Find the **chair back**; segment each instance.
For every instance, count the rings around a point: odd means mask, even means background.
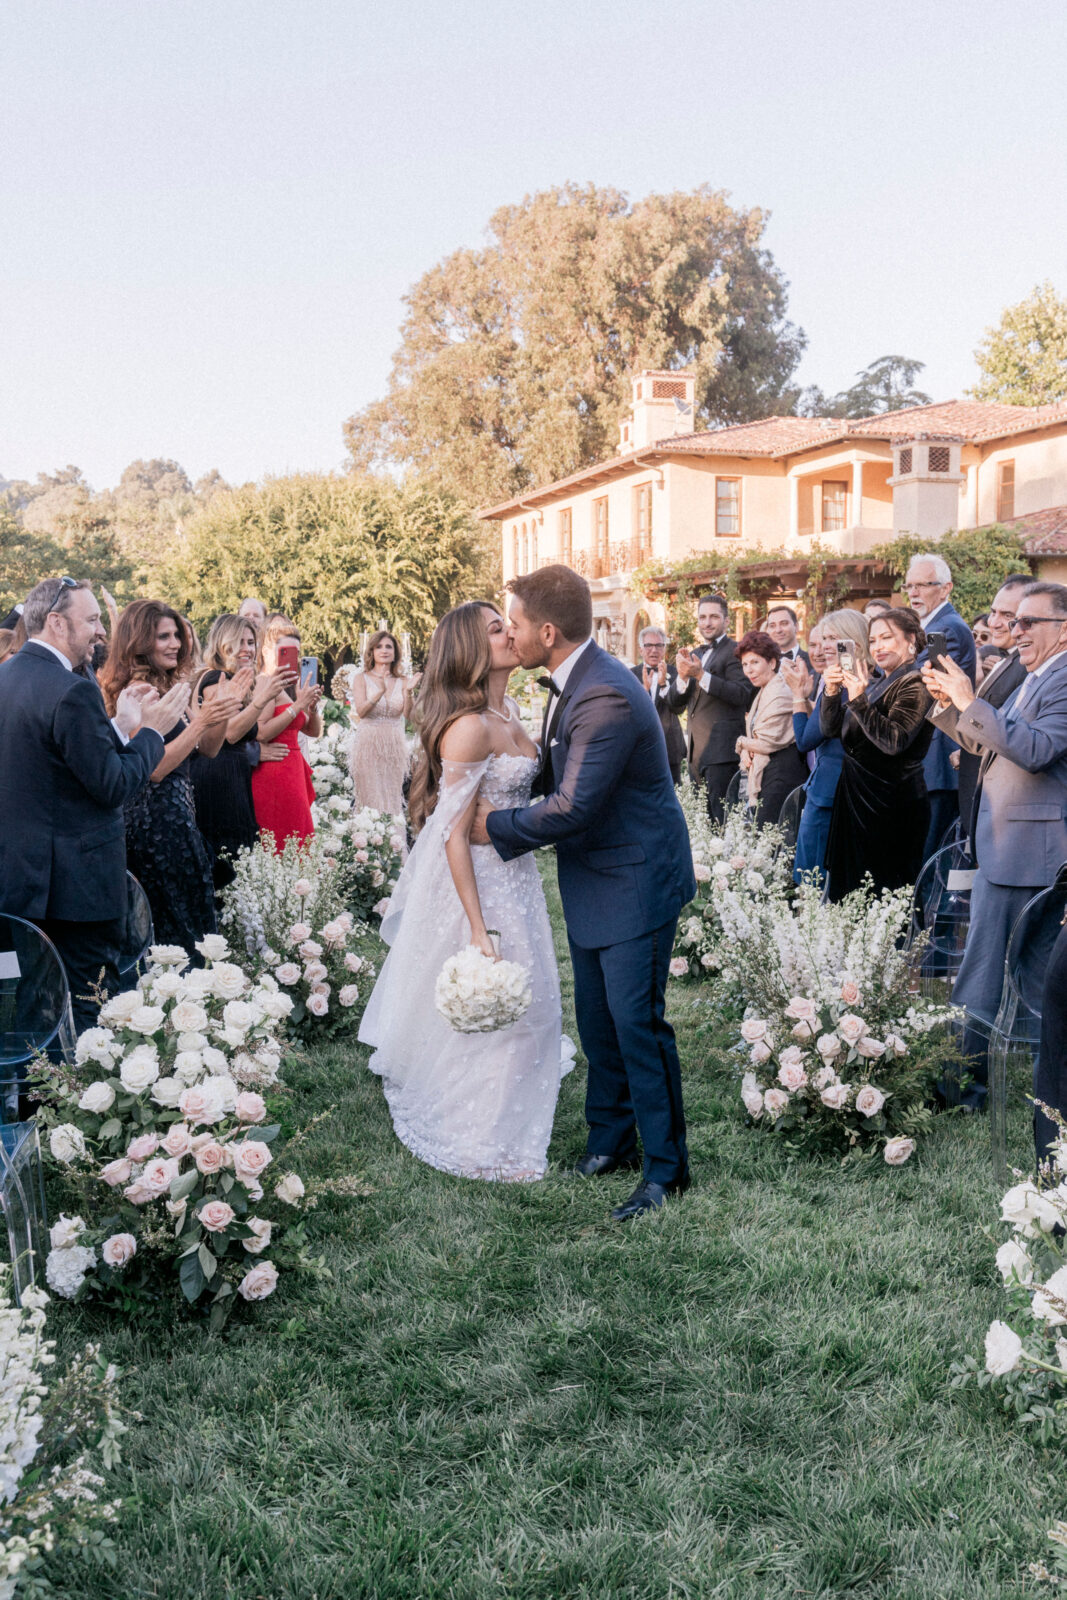
[[[123,987],[131,986],[154,938],[153,920],[148,899],[144,889],[132,873],[127,872],[127,903],[124,936],[117,964],[120,978],[132,980]]]
[[[723,796],[723,805],[725,809],[735,806],[747,798],[747,777],[739,768],[732,777]],[[746,785],[742,792],[742,784],[743,780]]]
[[[35,1121],[0,1124],[0,1209],[3,1213],[16,1302],[20,1304],[23,1291],[36,1282],[43,1284],[45,1264],[49,1245],[39,1138]]]
[[[777,819],[784,836],[783,848],[790,852],[795,852],[801,817],[807,796],[804,786],[800,785],[788,794],[783,802]]]
[[[920,963],[920,980],[923,993],[935,996],[940,985],[950,990],[960,967],[970,923],[971,873],[966,842],[957,838],[937,850],[924,864],[913,890],[910,943],[924,932],[927,936]]]
[[[76,1041],[69,984],[61,958],[50,939],[33,924],[20,917],[0,912],[0,1121],[17,1120],[17,1098],[25,1067],[36,1055],[57,1047],[65,1058],[72,1061]]]

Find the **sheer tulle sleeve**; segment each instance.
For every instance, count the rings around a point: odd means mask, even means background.
[[[444,762],[437,804],[419,835],[404,866],[381,925],[381,936],[387,945],[394,943],[405,908],[420,881],[430,872],[439,872],[444,859],[444,847],[455,825],[476,793],[489,764],[488,760],[472,763]]]

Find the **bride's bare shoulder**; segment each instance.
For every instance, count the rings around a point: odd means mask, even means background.
[[[477,713],[468,713],[459,717],[449,727],[441,739],[440,752],[442,760],[471,763],[487,759],[491,752],[491,736],[484,717]]]

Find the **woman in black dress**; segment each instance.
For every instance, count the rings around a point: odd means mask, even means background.
[[[197,826],[212,855],[214,884],[217,892],[233,881],[234,871],[230,858],[257,842],[258,832],[252,797],[252,770],[258,762],[284,759],[289,753],[285,744],[258,745],[257,724],[289,677],[286,673],[256,674],[258,643],[251,619],[224,613],[213,622],[204,651],[204,671],[195,688],[201,702],[208,705],[222,693],[236,700],[236,709],[226,724],[225,739],[217,755],[209,758],[199,751],[192,757],[190,769],[195,799]]]
[[[844,673],[839,660],[831,659],[825,668],[819,719],[823,736],[840,738],[845,753],[832,811],[826,859],[829,882],[828,899],[838,901],[858,887],[868,873],[877,890],[898,888],[914,882],[921,868],[930,809],[922,766],[934,729],[925,718],[932,702],[915,663],[926,644],[919,617],[909,608],[895,608],[870,620],[869,650],[883,677],[871,682],[865,662],[857,658],[852,671]]]
[[[222,745],[228,719],[235,708],[230,695],[192,709],[166,737],[166,749],[148,784],[125,807],[127,866],[142,885],[151,906],[156,943],[184,946],[193,956],[195,942],[216,929],[211,855],[197,828],[189,764],[195,750],[210,758]],[[111,716],[121,692],[131,682],[148,682],[162,694],[187,675],[192,650],[178,614],[160,601],[138,600],[126,607],[119,618],[100,682]]]

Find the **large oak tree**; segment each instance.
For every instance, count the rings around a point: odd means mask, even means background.
[[[997,327],[989,329],[975,353],[981,379],[970,392],[979,401],[1035,406],[1067,399],[1067,301],[1057,295],[1050,281],[1037,286],[1022,302],[1006,308]]]
[[[766,213],[733,209],[722,192],[704,186],[691,193],[654,194],[632,204],[618,190],[568,184],[499,209],[491,219],[485,248],[458,250],[430,270],[411,289],[387,395],[350,418],[343,430],[356,471],[383,465],[412,469],[473,504],[500,499],[614,453],[634,369],[692,367],[697,372],[695,427],[749,420],[796,403],[789,384],[806,341],[786,319],[786,283],[762,243]]]

